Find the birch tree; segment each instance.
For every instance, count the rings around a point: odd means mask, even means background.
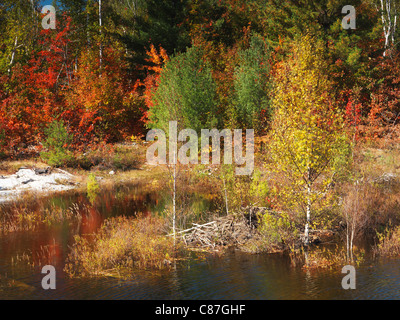
[[[38,7],[39,7],[38,0],[22,1],[3,0],[0,6],[0,71],[6,71],[9,76],[12,72],[13,66],[19,61],[25,59],[34,48],[36,44],[38,33],[39,14]]]
[[[387,51],[390,47],[395,45],[396,32],[397,28],[398,12],[399,5],[397,0],[380,0],[376,4],[378,9],[380,13],[383,30],[385,41],[385,49],[383,54],[384,58],[387,54]]]
[[[334,159],[342,122],[336,107],[332,103],[331,94],[332,88],[328,78],[327,66],[322,57],[323,53],[323,44],[307,34],[295,47],[292,59],[281,67],[278,73],[273,101],[275,112],[272,127],[272,137],[270,145],[271,158],[274,169],[285,177],[288,185],[283,197],[289,203],[296,203],[305,214],[304,243],[309,245],[309,231],[311,227],[314,204],[326,196],[334,176]]]

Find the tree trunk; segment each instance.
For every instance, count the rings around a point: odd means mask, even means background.
[[[87,45],[87,49],[89,53],[90,44],[92,43],[90,43],[89,26],[89,10],[88,12],[89,8],[87,6],[86,8],[86,29]]]
[[[8,70],[8,75],[10,75],[12,66],[15,58],[15,55],[18,43],[18,36],[17,38],[16,36],[14,45],[13,50],[11,56],[11,57]]]
[[[228,217],[229,213],[228,202],[227,192],[225,180],[225,177],[223,177],[223,181],[224,191],[225,196],[226,210],[226,214]]]
[[[347,215],[346,220],[347,220],[346,223],[346,245],[347,253],[346,258],[347,256],[347,261],[349,261],[350,257],[350,244],[349,239],[350,237],[349,232],[350,234],[349,225],[349,220]]]
[[[351,260],[353,263],[353,248],[354,232],[354,228],[352,228],[351,236],[350,241],[350,250]]]
[[[307,188],[307,201],[306,216],[306,220],[304,238],[304,242],[307,247],[309,244],[309,229],[310,225],[311,209],[311,189],[309,185]]]
[[[176,244],[176,154],[175,152],[177,151],[174,151],[173,176],[173,226],[174,244],[174,248]]]
[[[102,13],[101,14],[102,6],[102,0],[99,0],[99,27],[100,37],[99,54],[99,67],[101,72],[102,66],[102,60],[103,56],[102,47]],[[101,77],[101,74],[100,75]]]
[[[386,33],[384,34],[385,38],[385,49],[383,55],[385,58],[387,51],[387,50],[389,46],[389,33]]]
[[[395,0],[380,0],[380,6],[381,18],[383,27],[383,31],[385,39],[385,47],[383,55],[385,57],[389,48],[391,39],[392,45],[395,45],[395,36],[397,25],[397,9]]]

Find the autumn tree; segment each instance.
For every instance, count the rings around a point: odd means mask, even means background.
[[[133,134],[138,121],[140,117],[139,113],[143,100],[134,92],[132,83],[127,83],[126,64],[123,54],[123,48],[115,42],[111,45],[103,46],[102,70],[99,69],[100,63],[97,50],[83,51],[80,57],[80,63],[77,70],[74,74],[74,78],[70,89],[66,95],[66,103],[68,107],[62,114],[62,118],[74,128],[76,139],[86,143],[93,142],[93,138],[101,139],[103,141],[115,141]]]
[[[312,225],[313,207],[315,203],[325,199],[335,172],[335,159],[341,139],[342,119],[332,101],[331,90],[331,84],[328,79],[327,66],[323,58],[324,54],[323,44],[307,34],[295,45],[292,58],[279,69],[277,76],[273,105],[275,112],[272,126],[270,150],[273,167],[284,175],[288,183],[287,187],[282,185],[282,197],[289,206],[299,206],[305,215],[305,221],[304,244],[309,245],[309,231]]]
[[[146,60],[148,64],[145,66],[146,72],[146,78],[142,81],[138,80],[137,83],[140,87],[144,87],[144,91],[143,96],[145,102],[146,108],[145,110],[142,110],[142,120],[147,123],[149,121],[148,116],[148,110],[152,108],[154,104],[153,96],[156,91],[159,84],[161,71],[166,62],[170,60],[165,50],[161,46],[158,51],[155,46],[151,43],[150,49],[146,51],[148,57]]]
[[[216,90],[209,63],[203,58],[203,54],[201,49],[197,47],[193,47],[188,49],[185,53],[177,55],[167,62],[160,76],[159,84],[153,96],[154,105],[149,111],[150,126],[153,128],[159,128],[168,131],[169,121],[173,120],[178,121],[178,126],[182,126],[185,128],[191,128],[199,132],[203,128],[208,128],[217,126],[218,122],[216,115]]]
[[[12,137],[11,144],[15,146],[20,145],[38,144],[41,140],[44,128],[58,116],[63,112],[63,101],[61,93],[69,83],[71,78],[71,58],[67,53],[70,42],[69,35],[71,26],[69,18],[63,19],[60,18],[60,30],[41,30],[40,50],[32,52],[27,64],[17,63],[7,81],[7,93],[0,103],[0,109],[4,114],[8,130]]]

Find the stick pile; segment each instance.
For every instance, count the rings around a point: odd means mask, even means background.
[[[187,246],[203,247],[211,249],[221,246],[229,246],[240,245],[247,239],[251,237],[251,230],[245,218],[236,218],[232,216],[226,216],[224,217],[220,217],[212,221],[202,225],[194,224],[192,228],[181,231],[176,235],[180,235]]]

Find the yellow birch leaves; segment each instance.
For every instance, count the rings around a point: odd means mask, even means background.
[[[342,134],[342,119],[332,99],[332,86],[328,78],[328,68],[323,58],[324,50],[323,43],[319,42],[310,35],[305,35],[301,40],[297,42],[293,50],[293,56],[286,62],[278,68],[273,100],[273,107],[275,111],[271,134],[272,138],[270,143],[271,159],[275,170],[284,174],[290,184],[288,198],[302,204],[313,203],[324,196],[326,187],[332,178],[333,172],[333,160],[335,156],[337,142]]]

